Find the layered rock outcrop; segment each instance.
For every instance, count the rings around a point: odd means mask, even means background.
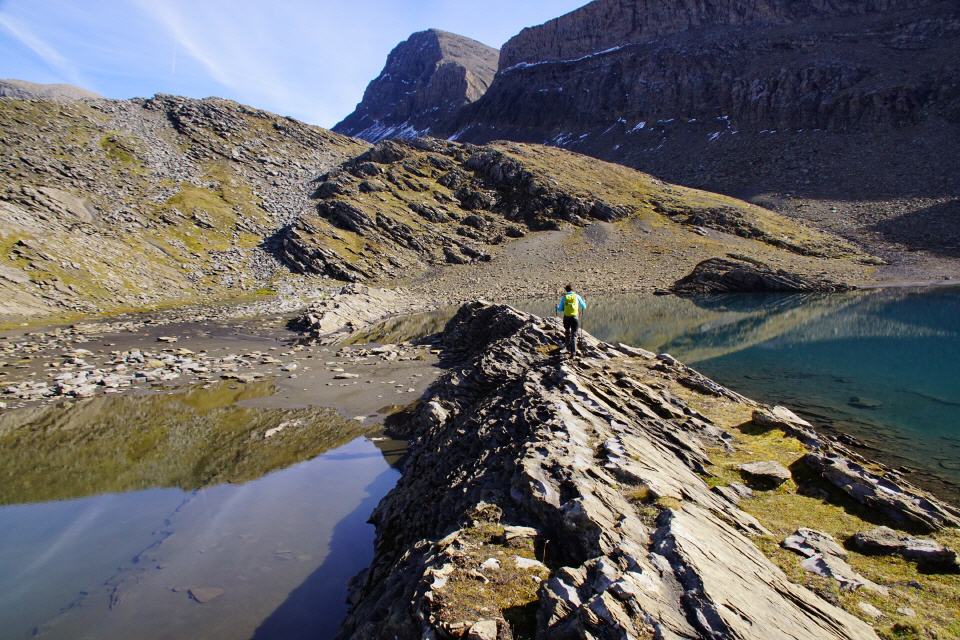
[[[683,368],[635,350],[603,344],[585,335],[583,359],[571,363],[551,354],[561,337],[560,325],[501,306],[478,303],[463,306],[442,335],[447,372],[416,406],[392,418],[392,430],[414,440],[399,483],[372,515],[377,528],[376,558],[370,569],[355,580],[351,611],[341,631],[340,638],[512,638],[517,631],[526,637],[581,638],[667,637],[672,638],[877,638],[870,626],[788,579],[750,540],[765,528],[704,481],[709,449],[729,449],[731,437],[648,375],[653,368],[668,375]],[[761,411],[769,422],[808,433],[801,421],[785,410]]]
[[[678,281],[673,286],[672,291],[681,294],[752,293],[844,292],[853,289],[849,285],[836,282],[824,277],[799,275],[780,269],[774,269],[759,261],[731,257],[727,258],[712,258],[697,265],[692,273]]]
[[[334,127],[334,131],[374,142],[387,138],[412,138],[446,128],[450,119],[460,108],[479,98],[489,86],[496,71],[499,52],[495,49],[465,37],[434,29],[414,34],[391,52],[380,75],[369,84],[361,101],[354,112]]]
[[[701,255],[715,248],[716,239],[697,225],[709,225],[728,246],[759,255],[790,255],[789,263],[804,257],[862,260],[855,250],[833,238],[790,224],[761,209],[733,200],[673,187],[633,170],[543,147],[512,144],[472,145],[427,138],[410,141],[384,141],[318,178],[313,195],[315,206],[271,239],[277,255],[292,271],[352,282],[373,282],[387,278],[413,277],[440,266],[490,262],[510,242],[534,232],[617,223],[627,224],[627,219],[656,221],[663,231],[655,237],[644,232],[636,243],[661,253],[665,243],[679,243]],[[680,276],[689,257],[664,267]]]
[[[759,201],[876,247],[897,260],[921,250],[956,257],[960,236],[946,220],[958,209],[955,195],[960,189],[960,149],[943,141],[960,137],[960,7],[946,0],[800,1],[775,0],[679,2],[652,0],[599,0],[542,25],[525,29],[503,46],[497,75],[482,98],[463,107],[446,130],[435,126],[432,132],[475,143],[504,139],[551,144],[649,171],[670,181]]]
[[[951,3],[929,1],[812,3],[787,1],[679,3],[599,0],[567,16],[524,31],[504,46],[498,76],[483,99],[461,114],[459,138],[480,141],[493,137],[518,137],[525,140],[552,140],[557,144],[639,163],[667,154],[651,151],[665,141],[668,145],[689,133],[702,134],[702,144],[718,142],[722,136],[786,129],[822,129],[838,131],[861,127],[907,126],[938,117],[956,124],[960,102],[956,56],[960,31],[960,15]]]

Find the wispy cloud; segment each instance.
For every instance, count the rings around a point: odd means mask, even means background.
[[[193,5],[193,13],[188,19],[175,2],[156,2],[152,0],[136,0],[136,4],[147,17],[173,40],[177,51],[181,51],[198,64],[214,82],[232,90],[239,98],[265,100],[272,104],[293,104],[297,99],[297,91],[283,81],[283,70],[276,67],[267,52],[250,45],[252,26],[249,20],[238,19],[236,12],[208,6],[201,16],[196,15],[197,6]],[[171,62],[171,70],[175,73],[177,63]]]
[[[55,48],[24,25],[9,15],[0,13],[0,26],[25,47],[30,50],[66,81],[80,86],[89,87],[89,85],[73,65]]]

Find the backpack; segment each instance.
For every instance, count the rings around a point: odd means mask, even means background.
[[[565,295],[563,301],[563,312],[565,317],[577,317],[579,314],[579,306],[576,293],[571,292],[566,294]]]

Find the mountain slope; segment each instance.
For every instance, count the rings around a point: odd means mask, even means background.
[[[670,181],[746,199],[856,240],[903,266],[902,272],[921,277],[942,269],[959,271],[953,258],[960,257],[960,227],[950,222],[960,211],[960,147],[950,141],[960,140],[960,6],[945,0],[793,1],[775,0],[732,1],[597,0],[575,11],[536,27],[525,29],[502,47],[497,76],[483,97],[461,108],[451,126],[433,133],[476,143],[503,139],[554,145],[648,171]]]
[[[449,120],[460,108],[480,97],[490,85],[497,68],[498,51],[474,40],[435,29],[416,33],[392,51],[381,74],[369,84],[360,103],[354,112],[334,127],[334,131],[374,142],[386,138],[410,138],[446,128]]]
[[[225,100],[193,100],[159,95],[149,100],[76,102],[0,100],[0,141],[8,151],[0,166],[0,316],[34,315],[66,310],[86,312],[240,294],[267,285],[279,266],[262,245],[267,237],[299,215],[307,204],[308,184],[318,173],[366,148],[361,142]]]
[[[635,290],[669,286],[703,260],[733,253],[803,274],[826,273],[835,279],[860,282],[868,277],[870,258],[846,243],[739,200],[667,184],[631,169],[554,148],[517,144],[472,145],[429,139],[406,143],[386,141],[376,146],[225,100],[195,100],[162,95],[146,100],[64,102],[0,99],[0,140],[10,152],[0,164],[0,321],[68,312],[88,313],[225,299],[280,287],[302,289],[304,276],[343,281],[406,283],[437,299],[461,300],[481,292],[494,296],[551,293],[564,277],[596,290]]]
[[[279,257],[294,271],[345,280],[404,282],[436,299],[462,299],[472,296],[538,295],[553,293],[567,278],[597,290],[634,290],[668,286],[706,258],[733,252],[804,273],[828,272],[841,279],[863,280],[872,260],[851,245],[750,204],[727,197],[667,184],[639,171],[557,149],[535,145],[504,143],[476,146],[429,139],[406,142],[386,141],[331,171],[317,182],[315,212],[303,216],[279,235]]]
[[[36,99],[55,100],[102,99],[100,95],[92,91],[69,84],[41,84],[15,79],[0,79],[0,98]]]

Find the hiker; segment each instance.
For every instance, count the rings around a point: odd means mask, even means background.
[[[569,352],[572,357],[576,355],[577,347],[577,335],[580,328],[580,324],[581,315],[586,309],[586,304],[584,300],[578,293],[574,292],[572,284],[565,285],[565,292],[556,308],[557,313],[563,312],[563,324],[565,332],[565,343]]]

